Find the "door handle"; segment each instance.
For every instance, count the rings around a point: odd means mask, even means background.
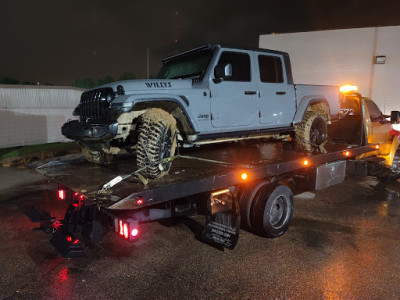
[[[283,91],[278,91],[277,90],[276,95],[284,95],[287,93]]]
[[[257,93],[257,91],[245,91],[244,94],[247,95],[256,95]]]

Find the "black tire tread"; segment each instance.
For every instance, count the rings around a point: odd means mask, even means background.
[[[169,172],[170,164],[163,164],[164,171],[161,171],[157,162],[161,159],[162,152],[161,145],[168,136],[173,140],[170,141],[172,145],[170,153],[170,156],[174,155],[176,144],[175,140],[176,126],[176,121],[169,113],[160,109],[150,109],[143,115],[141,124],[139,130],[137,152],[137,164],[139,168],[145,168],[142,174],[151,178],[158,178]]]
[[[295,139],[297,144],[303,149],[308,152],[312,152],[314,151],[316,147],[310,143],[310,136],[311,128],[313,123],[316,118],[321,118],[325,121],[325,125],[327,122],[325,118],[325,117],[313,111],[307,111],[304,116],[302,122],[297,125],[296,124]]]

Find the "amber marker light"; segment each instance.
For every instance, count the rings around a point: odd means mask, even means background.
[[[309,166],[310,165],[310,161],[306,159],[304,160],[303,161],[303,165],[305,166]]]
[[[243,180],[247,180],[248,178],[248,174],[244,172],[241,174],[241,179]]]
[[[343,155],[344,153],[344,156],[348,157],[352,154],[351,153],[350,151],[344,151]]]
[[[356,86],[349,85],[345,85],[340,87],[340,91],[343,93],[354,92],[358,90],[358,87]]]
[[[381,145],[375,145],[375,149],[378,150],[379,150],[380,146]]]

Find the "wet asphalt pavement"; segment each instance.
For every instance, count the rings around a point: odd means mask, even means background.
[[[59,257],[48,242],[50,236],[32,230],[33,225],[24,214],[24,209],[30,205],[39,205],[51,210],[56,217],[62,217],[64,204],[55,199],[55,191],[51,191],[46,180],[39,181],[32,191],[0,203],[0,299],[400,299],[400,182],[378,183],[373,177],[363,178],[351,178],[339,185],[301,197],[296,197],[294,217],[290,228],[283,236],[275,239],[266,239],[242,230],[235,250],[220,251],[195,239],[192,224],[205,221],[202,216],[178,219],[174,222],[157,222],[144,224],[141,228],[142,238],[131,246],[111,232],[101,240],[99,252],[88,257],[68,259]]]

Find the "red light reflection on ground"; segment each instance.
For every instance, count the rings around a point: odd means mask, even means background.
[[[60,271],[56,276],[57,276],[57,279],[56,280],[60,283],[64,282],[64,281],[68,280],[68,267],[64,266],[66,267],[63,267]]]

